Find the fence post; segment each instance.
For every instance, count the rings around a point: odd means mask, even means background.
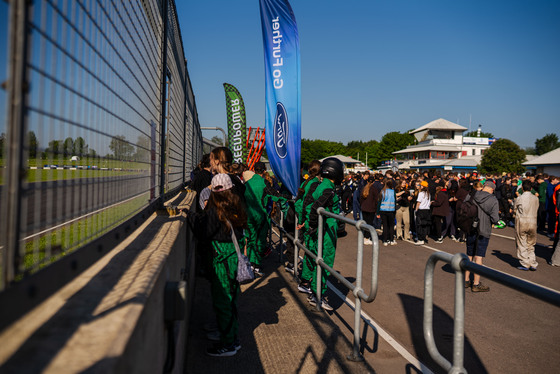
[[[362,301],[355,291],[354,332],[353,350],[351,354],[347,356],[347,359],[351,361],[358,362],[363,361],[364,357],[360,353],[359,349],[361,326],[361,307]],[[356,282],[356,290],[362,290],[363,262],[364,240],[364,235],[361,226],[364,221],[360,220],[357,225],[358,233],[358,248],[357,259]]]
[[[293,276],[294,280],[298,281],[299,263],[299,250],[300,250],[298,246],[299,240],[299,235],[298,224],[299,226],[298,218],[297,214],[294,214],[295,218],[294,237],[293,246],[294,244],[294,248],[293,269],[294,269]],[[305,257],[305,252],[304,255]]]
[[[316,271],[316,298],[317,296],[316,308],[319,312],[322,310],[321,296],[322,280],[322,268],[319,262],[323,260],[323,242],[324,222],[322,214],[321,214],[324,210],[324,208],[317,208],[318,218],[318,242],[317,246]]]
[[[30,31],[28,27],[31,3],[25,0],[10,1],[10,19],[9,38],[10,42],[9,57],[9,68],[7,86],[8,95],[7,122],[7,135],[5,146],[6,172],[4,176],[5,182],[1,198],[3,202],[1,216],[0,237],[4,238],[2,257],[2,276],[0,280],[0,291],[14,278],[21,260],[20,251],[21,215],[24,208],[24,181],[27,171],[25,154],[28,149],[26,142],[27,120],[27,114],[26,110],[29,90],[29,72],[27,65],[30,43]]]
[[[182,117],[183,123],[183,153],[182,182],[184,187],[186,180],[187,171],[186,170],[187,164],[186,160],[187,146],[186,142],[187,140],[187,134],[186,136],[187,130],[187,74],[186,69],[187,61],[188,60],[184,59],[185,65],[185,78],[183,84],[184,105],[183,112],[183,119]]]
[[[168,23],[168,0],[162,0],[162,22],[163,28],[162,33],[162,43],[161,89],[160,103],[161,107],[160,140],[160,184],[159,193],[160,203],[163,204],[163,199],[165,192],[165,169],[166,167],[165,162],[166,146],[165,142],[166,138],[166,130],[165,126],[167,113],[166,97],[167,82],[167,45]]]

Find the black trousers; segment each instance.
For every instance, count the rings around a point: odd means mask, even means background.
[[[395,211],[381,211],[380,214],[383,228],[382,237],[383,242],[391,241],[394,240],[395,230]]]
[[[375,212],[370,212],[362,211],[362,215],[364,220],[368,225],[373,226],[374,219],[376,214]],[[369,231],[370,230],[364,230],[364,238],[371,239],[371,235]]]

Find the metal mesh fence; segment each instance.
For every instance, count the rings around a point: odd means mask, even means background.
[[[0,120],[1,147],[0,152],[1,223],[0,244],[2,253],[0,290],[88,243],[148,206],[160,202],[164,194],[182,187],[201,155],[201,137],[173,0],[165,4],[158,0],[118,1],[64,1],[44,0],[35,2],[17,1],[1,5],[9,16],[9,29],[1,30],[3,40],[10,46],[6,61],[1,62],[6,72],[6,94],[0,95],[0,102],[7,110]]]

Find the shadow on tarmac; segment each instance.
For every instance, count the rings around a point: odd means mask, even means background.
[[[315,367],[317,373],[325,373],[335,367],[346,373],[364,372],[375,373],[374,369],[365,362],[355,363],[347,360],[346,356],[351,350],[351,345],[339,328],[334,325],[326,313],[316,311],[314,307],[308,304],[305,296],[298,292],[296,287],[289,284],[291,275],[284,271],[284,267],[276,261],[276,256],[268,256],[261,265],[265,275],[257,279],[243,290],[238,302],[239,314],[239,338],[243,347],[235,356],[224,358],[213,358],[205,355],[205,350],[210,344],[203,329],[204,324],[214,320],[208,280],[198,277],[196,281],[195,299],[189,335],[186,372],[191,373],[253,373],[276,372],[307,372],[310,364]],[[291,331],[294,325],[279,319],[279,311],[289,306],[296,302],[296,313],[304,314],[311,324],[318,337],[326,346],[324,351],[319,351],[311,344],[294,356],[291,337],[294,333],[302,340],[311,337],[307,331]],[[270,325],[268,329],[257,328],[263,324]],[[284,291],[288,292],[291,300],[287,300]],[[338,298],[331,298],[333,305]],[[330,277],[331,283],[335,279]]]
[[[431,357],[429,353],[424,339],[423,328],[423,310],[424,300],[420,298],[403,294],[399,294],[408,322],[413,346],[415,350],[415,356],[423,363],[432,369],[436,373],[445,373],[444,369],[439,366]],[[451,362],[453,355],[453,318],[440,308],[434,305],[433,314],[433,319],[434,323],[433,330],[436,346],[441,355]],[[464,348],[464,366],[468,373],[487,373],[487,370],[469,340],[465,335]]]

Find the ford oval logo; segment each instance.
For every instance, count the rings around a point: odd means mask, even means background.
[[[275,149],[278,156],[282,159],[287,156],[287,149],[288,127],[288,120],[286,110],[282,103],[277,103],[277,108],[273,127],[274,131],[274,139]]]

